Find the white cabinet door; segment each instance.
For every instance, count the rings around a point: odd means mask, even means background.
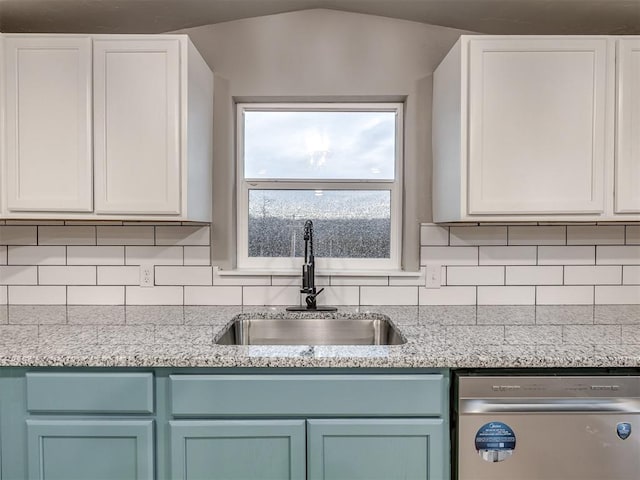
[[[55,211],[84,212],[92,210],[91,82],[91,38],[74,36],[18,36],[10,35],[5,38],[6,93],[6,173],[5,184],[8,211]]]
[[[160,214],[175,215],[180,213],[181,176],[180,161],[180,43],[178,39],[95,39],[94,44],[94,121],[96,214]]]
[[[618,107],[617,154],[615,172],[615,213],[640,213],[640,38],[626,38],[618,40]]]
[[[606,129],[605,114],[607,95],[608,44],[607,38],[508,38],[472,39],[469,43],[469,75],[468,214],[596,214],[604,211],[604,174]]]

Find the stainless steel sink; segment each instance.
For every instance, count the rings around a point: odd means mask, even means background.
[[[223,331],[216,343],[224,345],[399,345],[407,342],[387,317],[376,314],[365,314],[357,317],[331,318],[316,317],[300,318],[259,318],[246,314],[237,316]]]

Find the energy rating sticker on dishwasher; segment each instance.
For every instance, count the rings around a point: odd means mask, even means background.
[[[475,439],[475,447],[478,453],[485,461],[492,462],[500,462],[510,457],[515,449],[516,443],[516,437],[511,427],[501,422],[490,422],[483,425],[476,434]]]

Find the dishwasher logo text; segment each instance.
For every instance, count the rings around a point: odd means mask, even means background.
[[[618,423],[617,426],[617,434],[622,440],[626,440],[631,434],[631,424],[629,423],[623,422],[625,423]]]
[[[480,428],[476,434],[475,439],[475,448],[482,459],[489,462],[497,462],[504,461],[512,455],[516,445],[516,437],[511,427],[504,423],[496,421],[487,423]]]

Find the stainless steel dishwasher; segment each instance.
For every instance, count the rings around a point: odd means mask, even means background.
[[[459,376],[458,380],[457,419],[457,474],[459,480],[640,480],[640,376]]]

